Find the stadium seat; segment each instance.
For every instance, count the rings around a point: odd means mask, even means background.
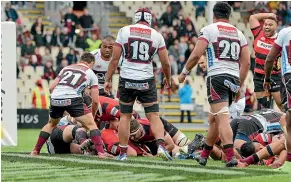
[[[29,93],[29,88],[25,86],[24,87],[20,87],[19,89],[19,93],[25,93],[23,94]]]
[[[24,74],[24,77],[27,77],[23,79],[25,79],[29,78],[26,76],[35,74],[34,68],[31,66],[25,66],[24,69],[23,74],[24,72],[23,76]]]
[[[24,86],[24,83],[22,79],[17,79],[17,87],[19,88]]]
[[[36,69],[36,75],[43,76],[44,74],[44,67],[42,66],[37,66]]]
[[[69,47],[64,47],[63,49],[62,47],[62,52],[64,56],[65,56],[69,53],[70,49]]]

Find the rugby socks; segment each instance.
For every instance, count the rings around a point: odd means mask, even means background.
[[[90,132],[90,138],[91,140],[94,144],[95,148],[98,154],[99,153],[104,153],[103,145],[102,142],[100,130],[96,129],[92,130]]]
[[[226,158],[226,162],[227,162],[231,161],[234,155],[234,150],[233,152],[234,148],[233,150],[233,144],[227,144],[223,146],[223,151],[225,154]]]
[[[255,164],[259,162],[259,156],[258,158],[257,154],[254,154],[244,159],[242,159],[239,161],[249,164],[247,165],[254,164]]]
[[[39,153],[41,149],[44,144],[48,139],[50,136],[50,134],[44,131],[41,131],[38,138],[37,143],[34,149],[35,151],[39,151],[37,152]]]
[[[81,144],[87,139],[87,135],[86,131],[82,130],[80,130],[76,132],[75,139],[79,144]]]
[[[205,143],[204,146],[204,147],[200,156],[203,158],[206,158],[206,160],[209,156],[213,148],[213,146],[210,146]]]
[[[122,154],[127,154],[128,145],[124,146],[123,145],[119,145],[120,151],[120,156],[124,155]]]
[[[156,139],[156,143],[158,147],[159,145],[162,146],[165,150],[166,148],[164,139]]]
[[[290,162],[291,162],[291,153],[287,153],[287,161]]]

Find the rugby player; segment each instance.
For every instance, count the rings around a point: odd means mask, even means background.
[[[98,85],[99,91],[99,95],[102,96],[113,98],[115,97],[111,94],[113,93],[108,93],[104,92],[104,86],[106,74],[108,67],[110,61],[111,61],[115,39],[113,36],[109,35],[108,35],[104,37],[102,41],[101,48],[91,52],[95,57],[95,63],[92,68],[94,72],[98,78],[99,86]]]
[[[273,46],[268,55],[266,60],[265,71],[265,80],[264,87],[268,89],[270,88],[272,82],[271,78],[273,79],[273,76],[271,77],[271,72],[273,65],[274,61],[278,54],[282,51],[281,70],[284,86],[283,90],[284,89],[286,90],[287,104],[285,110],[286,108],[286,126],[284,130],[286,136],[287,154],[287,158],[285,163],[280,170],[285,171],[291,173],[291,118],[291,28],[290,26],[286,28],[285,28],[280,31],[278,36]]]
[[[127,145],[129,137],[130,122],[132,115],[134,102],[137,98],[142,103],[147,117],[151,123],[154,136],[155,136],[158,147],[158,155],[165,160],[173,160],[166,150],[162,123],[159,117],[159,106],[157,100],[157,92],[153,70],[152,61],[153,56],[158,53],[165,76],[165,81],[168,86],[171,86],[171,70],[164,39],[160,33],[150,27],[152,18],[151,11],[145,8],[140,8],[135,13],[135,24],[123,27],[119,30],[114,47],[112,60],[109,65],[104,86],[106,92],[111,92],[112,85],[110,81],[118,65],[119,60],[122,54],[122,61],[120,69],[119,89],[120,100],[120,109],[121,113],[120,124],[118,132],[121,150],[120,155],[115,159],[120,160],[127,160]]]
[[[226,2],[217,2],[213,9],[214,17],[213,16],[214,23],[201,29],[197,43],[182,72],[179,76],[179,82],[182,83],[190,72],[190,71],[198,62],[203,53],[206,51],[207,55],[207,90],[208,100],[210,104],[209,121],[209,128],[203,150],[201,154],[199,162],[201,165],[205,165],[215,143],[216,139],[220,136],[223,144],[223,150],[226,156],[226,166],[231,167],[236,166],[238,163],[234,156],[233,143],[232,139],[233,135],[229,122],[229,106],[232,102],[233,98],[236,93],[236,102],[240,96],[240,89],[243,85],[249,69],[250,63],[249,51],[247,41],[241,31],[229,23],[229,17],[231,13],[231,8]]]
[[[66,111],[73,117],[78,121],[80,121],[90,132],[90,138],[92,142],[93,142],[99,158],[105,158],[110,157],[104,151],[102,143],[101,134],[94,122],[93,114],[95,116],[99,101],[98,79],[94,73],[91,69],[95,61],[94,56],[90,53],[84,53],[81,57],[79,63],[68,66],[62,69],[58,76],[50,87],[51,97],[50,104],[50,115],[48,123],[43,127],[41,131],[35,147],[31,153],[31,155],[39,155],[41,149],[44,144],[49,137],[55,127],[56,127],[64,113]],[[92,107],[92,112],[88,107],[83,101],[82,93],[86,87],[88,87],[89,85],[92,95],[93,102]]]
[[[273,57],[274,65],[272,71],[272,77],[273,81],[272,81],[270,89],[267,91],[265,91],[263,86],[265,75],[264,67],[266,58],[276,39],[278,35],[276,31],[277,27],[277,19],[275,14],[271,13],[260,13],[251,15],[249,21],[251,30],[254,36],[254,45],[255,57],[254,82],[254,90],[257,98],[258,104],[258,111],[262,108],[271,108],[271,101],[269,95],[273,97],[278,107],[282,110],[280,95],[280,86],[282,82],[280,71],[280,63],[281,55],[279,54]]]

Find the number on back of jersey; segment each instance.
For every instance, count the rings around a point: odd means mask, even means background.
[[[85,82],[85,74],[82,72],[75,70],[64,70],[62,74],[61,73],[60,78],[59,85],[64,85],[69,86],[75,88],[79,87],[83,82],[84,80]]]
[[[151,58],[153,54],[151,53],[152,43],[151,41],[142,39],[130,38],[129,37],[128,44],[128,45],[123,46],[127,49],[126,52],[127,53],[126,57],[130,63],[131,62],[142,63],[147,64],[151,62]]]
[[[218,60],[231,61],[239,61],[240,52],[241,48],[239,40],[231,39],[222,37],[218,37],[217,40],[219,41],[215,44],[214,45],[215,50],[215,55]]]

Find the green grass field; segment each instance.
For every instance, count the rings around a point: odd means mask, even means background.
[[[95,156],[67,155],[49,155],[46,151],[46,147],[44,147],[40,156],[31,158],[28,154],[32,149],[35,143],[39,130],[18,130],[18,147],[2,147],[1,160],[2,167],[1,171],[2,181],[23,181],[40,182],[44,181],[63,182],[80,182],[95,181],[93,182],[119,181],[133,182],[168,181],[184,181],[225,182],[291,182],[291,176],[287,174],[277,172],[266,167],[258,166],[252,166],[246,169],[233,169],[225,168],[223,163],[209,160],[206,167],[202,167],[192,160],[175,160],[171,162],[165,162],[158,158],[131,157],[127,162],[122,162],[111,160],[100,160]],[[186,133],[191,140],[194,135],[193,133]]]

